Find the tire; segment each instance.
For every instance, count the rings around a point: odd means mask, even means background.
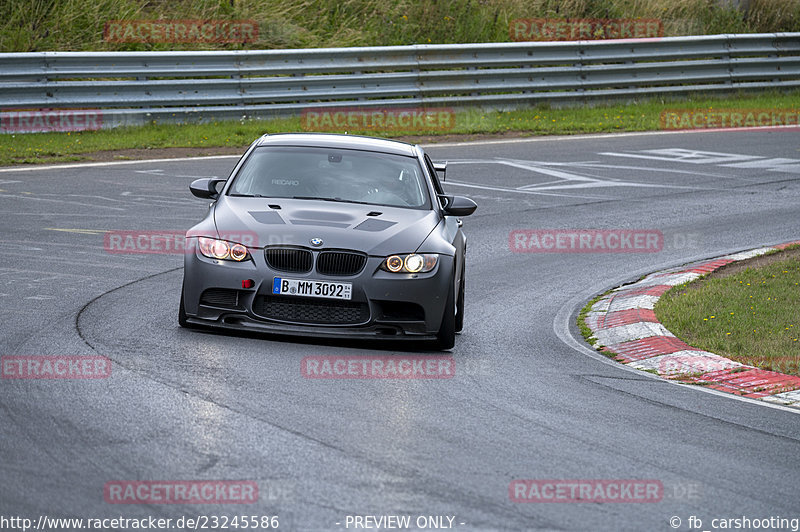
[[[455,329],[454,327],[455,332],[460,332],[463,330],[464,322],[464,302],[465,280],[465,268],[462,263],[461,278],[459,285],[459,294],[457,298],[456,304]]]
[[[455,343],[455,327],[456,321],[455,310],[454,283],[451,282],[444,310],[441,324],[436,338],[436,344],[439,349],[444,350],[453,348]]]

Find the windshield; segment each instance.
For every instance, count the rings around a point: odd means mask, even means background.
[[[424,177],[417,159],[413,157],[364,151],[309,147],[272,147],[258,147],[240,169],[228,193],[233,196],[257,196],[261,197],[314,199],[360,203],[399,207],[423,208],[429,206]]]

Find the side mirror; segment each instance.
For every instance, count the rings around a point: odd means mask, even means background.
[[[216,188],[219,183],[224,183],[226,179],[205,178],[194,180],[189,186],[189,189],[194,196],[204,199],[215,199],[220,195]]]
[[[458,216],[470,216],[477,208],[477,204],[472,200],[466,197],[460,196],[440,196],[446,199],[446,203],[444,207],[444,210],[447,215]]]

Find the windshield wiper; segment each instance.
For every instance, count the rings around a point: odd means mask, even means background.
[[[352,200],[348,200],[336,197],[332,198],[325,197],[305,196],[293,196],[292,199],[315,200],[323,201],[340,202],[371,205],[371,203],[367,202]]]
[[[267,196],[260,194],[254,194],[234,193],[230,193],[229,196],[236,197],[250,197],[265,198],[270,197],[272,196]]]

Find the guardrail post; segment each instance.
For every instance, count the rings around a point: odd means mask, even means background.
[[[728,78],[725,83],[731,87],[733,83],[733,63],[731,59],[731,50],[732,46],[731,39],[732,36],[729,34],[725,34],[725,53],[723,57],[723,61],[727,62]]]
[[[778,58],[779,54],[778,53],[779,49],[777,41],[777,34],[775,34],[775,38],[772,42],[772,47],[774,51],[775,52],[770,54],[769,53],[768,58]],[[780,78],[773,78],[773,82],[778,83],[780,80]]]
[[[367,100],[367,99],[366,95],[361,94],[357,97],[357,101],[363,101]],[[362,71],[358,70],[353,71],[353,75],[360,78],[362,75]]]
[[[576,92],[583,94],[586,90],[585,82],[586,80],[586,75],[584,71],[584,65],[585,49],[582,45],[577,49],[577,53],[578,61],[573,65],[578,69],[579,79],[579,84]]]

